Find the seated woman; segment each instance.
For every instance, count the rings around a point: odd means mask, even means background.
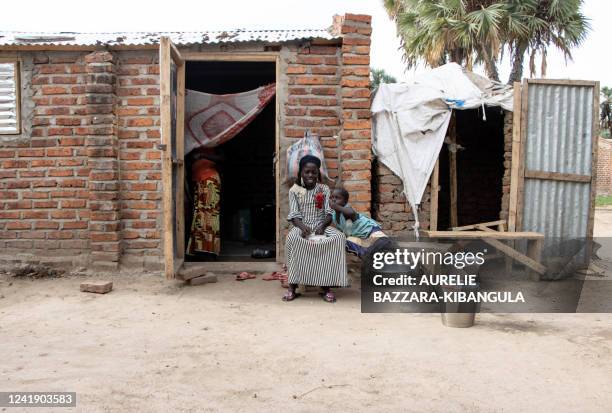
[[[331,291],[330,287],[344,287],[350,284],[347,275],[345,249],[345,235],[334,228],[329,226],[332,220],[332,211],[329,205],[330,190],[327,186],[321,183],[320,159],[314,156],[307,155],[300,159],[298,174],[295,185],[289,190],[289,203],[290,211],[287,219],[294,225],[287,236],[286,245],[286,251],[289,289],[283,297],[283,301],[291,301],[298,296],[295,291],[298,284],[322,287],[323,291],[322,298],[328,302],[336,302],[335,294]],[[315,241],[308,238],[314,235],[326,235],[323,239]]]

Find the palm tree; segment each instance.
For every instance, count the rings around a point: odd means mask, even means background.
[[[518,81],[522,78],[524,58],[528,52],[531,59],[529,63],[531,76],[536,75],[535,59],[537,52],[542,55],[541,75],[546,77],[547,51],[549,47],[554,46],[562,52],[567,60],[572,58],[571,49],[580,45],[585,39],[590,29],[588,19],[580,12],[583,0],[506,0],[506,12],[504,22],[504,42],[512,52],[512,69],[508,83]]]
[[[390,75],[383,69],[379,69],[371,68],[370,73],[371,82],[370,87],[372,91],[375,91],[381,83],[397,83],[396,78]]]
[[[452,61],[471,69],[474,63],[482,63],[489,78],[498,80],[497,63],[505,47],[511,51],[513,65],[509,83],[521,79],[525,54],[530,54],[530,74],[535,75],[535,58],[538,53],[542,56],[541,74],[546,76],[546,51],[552,46],[561,50],[565,57],[571,59],[571,49],[581,44],[590,30],[588,20],[580,11],[583,0],[383,0],[383,4],[391,18],[395,21],[408,67],[414,67],[420,60],[433,67]]]
[[[383,0],[386,9],[391,18],[395,20],[404,51],[404,56],[408,67],[414,67],[421,59],[429,66],[436,67],[449,61],[461,64],[471,69],[474,63],[483,63],[488,76],[494,80],[498,80],[496,61],[503,43],[501,22],[505,11],[503,3],[493,0]]]

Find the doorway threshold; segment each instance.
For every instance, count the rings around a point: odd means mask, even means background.
[[[269,273],[281,270],[281,263],[270,261],[265,262],[251,261],[227,261],[223,262],[185,262],[176,277],[181,280],[187,280],[204,275],[208,272],[219,274],[238,274],[244,271],[260,273]]]

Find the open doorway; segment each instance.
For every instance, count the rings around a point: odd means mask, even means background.
[[[458,146],[456,155],[457,199],[456,205],[457,215],[457,226],[461,226],[499,220],[501,210],[503,189],[502,184],[504,172],[504,112],[498,107],[486,107],[486,120],[483,120],[482,109],[458,110],[454,111],[456,130],[456,142]],[[451,228],[451,189],[449,145],[444,143],[439,158],[439,165],[438,230],[447,230]]]
[[[238,134],[233,138],[217,147],[215,151],[219,154],[218,171],[220,178],[220,227],[221,251],[218,257],[213,254],[202,253],[186,255],[186,261],[236,261],[255,260],[251,256],[255,249],[271,251],[272,255],[268,260],[275,261],[274,251],[276,240],[276,179],[274,173],[275,169],[276,135],[276,105],[274,97],[257,117]],[[190,61],[186,63],[185,78],[185,88],[191,90],[220,95],[231,94],[249,91],[276,81],[276,62]],[[194,187],[191,173],[193,158],[188,155],[185,159],[186,180],[185,225],[185,245],[188,245],[193,214],[193,193]]]

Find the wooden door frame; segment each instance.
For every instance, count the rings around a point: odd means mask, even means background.
[[[179,269],[183,263],[185,250],[184,241],[183,191],[184,173],[184,103],[185,61],[179,52],[168,37],[161,37],[159,48],[160,86],[160,107],[162,163],[162,194],[164,255],[165,273],[167,278],[176,278]],[[175,158],[173,158],[171,112],[172,87],[168,81],[171,77],[171,60],[175,63],[177,69],[176,126]],[[172,181],[174,170],[176,164],[178,193],[175,197]],[[176,256],[175,258],[174,244],[176,236]],[[173,229],[176,221],[176,234]],[[175,214],[172,213],[174,207]]]
[[[178,50],[185,63],[192,61],[203,62],[275,62],[275,100],[276,104],[275,109],[275,153],[273,161],[274,162],[275,180],[275,239],[276,261],[279,262],[280,240],[280,200],[281,180],[280,176],[281,172],[280,167],[280,107],[281,103],[279,98],[280,94],[280,89],[279,80],[281,75],[280,68],[281,61],[279,52],[232,52],[228,53],[208,52],[197,52]],[[183,235],[185,228],[183,222]]]

